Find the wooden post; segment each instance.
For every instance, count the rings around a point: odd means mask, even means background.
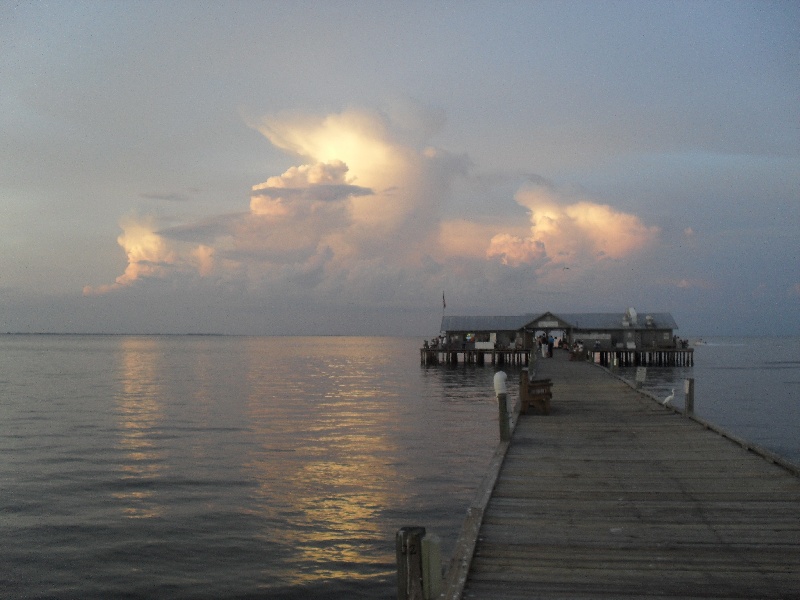
[[[431,533],[424,536],[422,540],[422,572],[423,594],[426,600],[438,599],[442,592],[441,542],[438,535]]]
[[[646,371],[647,371],[646,367],[637,367],[635,379],[635,386],[638,390],[642,387],[646,379]]]
[[[508,408],[507,407],[507,390],[506,385],[507,373],[500,371],[494,375],[494,385],[496,396],[498,402],[499,414],[498,421],[499,419],[500,441],[509,441],[511,437]]]
[[[685,404],[684,414],[688,415],[692,415],[694,412],[694,378],[688,378],[684,380]]]
[[[398,600],[424,600],[422,577],[422,539],[425,535],[425,527],[403,527],[396,533],[396,549]]]
[[[528,391],[528,384],[530,380],[530,372],[528,368],[521,369],[520,380],[519,397],[521,401],[527,397]]]
[[[404,527],[396,532],[396,552],[398,595],[398,600],[432,600],[440,597],[442,589],[441,542],[439,536],[432,534],[426,535],[425,527]]]
[[[507,393],[496,394],[499,408],[499,414],[498,419],[499,419],[500,441],[509,441],[511,438],[509,420],[509,416],[507,408]]]

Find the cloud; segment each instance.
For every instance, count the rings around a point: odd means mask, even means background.
[[[137,218],[131,216],[124,219],[119,223],[124,232],[117,239],[118,243],[126,252],[128,264],[124,273],[118,277],[113,284],[97,286],[85,286],[83,291],[84,295],[94,295],[103,294],[130,285],[138,279],[146,277],[163,277],[171,264],[177,263],[178,255],[168,242],[154,231],[155,223],[152,217]]]
[[[253,125],[277,147],[309,160],[311,164],[333,164],[337,161],[347,166],[348,176],[346,183],[374,190],[375,196],[352,196],[348,212],[352,220],[349,235],[355,244],[364,244],[374,252],[374,241],[398,235],[410,236],[412,240],[422,240],[436,230],[441,200],[454,176],[463,175],[468,167],[468,160],[439,149],[415,147],[402,142],[392,130],[388,117],[369,111],[348,110],[341,113],[319,117],[304,115],[284,115],[262,119]]]
[[[99,295],[168,280],[178,286],[202,281],[225,288],[245,290],[276,302],[311,301],[342,306],[415,306],[423,298],[439,296],[445,287],[456,296],[481,298],[481,302],[508,302],[510,288],[515,302],[528,302],[532,294],[560,294],[583,274],[585,284],[596,265],[609,265],[641,252],[660,236],[658,228],[645,225],[640,218],[585,197],[561,191],[541,180],[518,189],[513,198],[528,216],[495,214],[474,219],[443,217],[444,205],[458,206],[458,198],[452,198],[454,181],[470,182],[470,158],[431,146],[402,130],[399,136],[385,114],[352,110],[323,116],[290,114],[267,117],[253,124],[277,147],[301,159],[299,163],[252,185],[248,202],[243,197],[241,210],[180,223],[161,223],[154,217],[128,217],[121,222],[123,233],[117,240],[129,259],[125,271],[111,284],[85,287],[85,295]],[[496,203],[496,197],[488,193],[486,202]]]
[[[322,294],[357,289],[366,295],[370,285],[385,285],[384,272],[409,280],[411,272],[422,269],[428,255],[440,253],[440,208],[454,178],[466,175],[469,159],[427,146],[413,147],[396,135],[386,117],[378,113],[352,110],[327,116],[283,115],[264,118],[253,124],[278,148],[302,158],[304,162],[251,187],[249,211],[208,217],[197,221],[159,226],[153,218],[122,222],[123,234],[118,241],[128,256],[128,268],[113,284],[86,288],[87,295],[105,293],[132,285],[137,280],[169,277],[171,273],[195,273],[201,277],[241,279],[249,286],[264,289],[306,289],[313,284]]]
[[[439,226],[438,246],[444,256],[451,257],[459,257],[485,261],[487,249],[500,227],[511,228],[510,224],[500,225],[496,222],[486,222],[462,219],[442,220]],[[525,234],[524,228],[517,227],[515,230],[520,236]]]
[[[141,193],[140,197],[151,200],[156,200],[174,202],[184,202],[189,200],[188,196],[184,194],[174,193]]]
[[[146,279],[163,279],[179,272],[194,272],[209,273],[212,267],[213,249],[201,245],[185,252],[171,240],[157,233],[155,217],[150,216],[127,216],[120,223],[123,232],[117,239],[118,244],[123,248],[127,256],[128,264],[123,274],[116,278],[115,283],[96,286],[86,285],[82,291],[85,296],[101,295],[133,285],[136,281]]]
[[[518,266],[522,264],[541,261],[547,257],[545,246],[543,242],[532,237],[521,237],[503,233],[495,235],[490,242],[486,254],[489,257],[499,257],[504,265]]]
[[[191,253],[195,260],[198,266],[198,270],[201,276],[208,276],[213,272],[214,264],[214,250],[211,246],[201,245],[194,249]]]
[[[515,196],[516,201],[528,210],[530,222],[530,235],[523,236],[500,233],[493,237],[486,252],[487,257],[500,259],[502,263],[514,266],[537,263],[560,268],[564,266],[587,266],[606,261],[621,259],[645,248],[658,238],[660,231],[658,227],[646,226],[638,216],[618,211],[606,204],[601,204],[588,199],[557,191],[553,187],[544,185],[530,185],[522,188]]]
[[[328,203],[347,200],[348,198],[374,195],[373,189],[350,184],[346,178],[348,166],[340,160],[335,160],[329,163],[322,163],[292,167],[280,176],[270,177],[266,182],[253,186],[251,195],[250,210],[255,215],[282,216],[295,215],[300,211],[313,211],[319,202]]]

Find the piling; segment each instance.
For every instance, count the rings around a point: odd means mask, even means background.
[[[507,389],[506,385],[507,375],[504,371],[498,371],[494,377],[494,386],[499,412],[498,416],[500,437],[500,441],[507,441],[511,439],[511,434],[509,413],[507,403]]]
[[[685,414],[690,415],[694,415],[694,378],[688,378],[684,380],[684,384],[685,402],[684,408]]]
[[[422,584],[422,566],[421,553],[422,539],[425,534],[425,527],[403,527],[396,533],[396,556],[397,568],[398,600],[424,600]]]

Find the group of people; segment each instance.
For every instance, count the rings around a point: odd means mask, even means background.
[[[688,340],[679,338],[676,334],[676,336],[673,336],[673,341],[675,349],[676,348],[684,348],[682,349],[688,348],[689,342]]]
[[[536,338],[537,344],[537,351],[542,351],[542,357],[552,358],[553,354],[553,349],[556,343],[555,339],[552,335],[546,336],[543,334]]]
[[[431,349],[444,348],[446,344],[446,338],[443,334],[438,337],[433,338],[429,341],[424,339],[423,346],[424,349]]]

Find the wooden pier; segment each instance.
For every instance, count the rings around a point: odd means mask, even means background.
[[[800,598],[800,477],[795,466],[775,464],[756,452],[637,391],[599,367],[586,362],[572,362],[559,352],[554,359],[536,360],[536,377],[553,380],[550,415],[520,415],[510,442],[501,443],[468,514],[448,574],[444,598],[518,599],[671,598]]]
[[[617,366],[623,367],[640,366],[666,367],[675,366],[693,366],[693,349],[689,348],[667,349],[613,350],[589,350],[581,357],[606,367]],[[420,361],[422,365],[456,364],[460,363],[481,365],[489,363],[493,365],[528,365],[532,350],[520,349],[450,349],[430,347],[422,347],[420,351]]]
[[[422,347],[420,351],[420,359],[422,365],[456,364],[461,363],[483,365],[488,362],[493,365],[528,365],[531,351],[522,349],[468,349],[428,348]]]
[[[622,367],[643,366],[665,367],[678,366],[693,366],[694,350],[690,348],[679,348],[661,349],[656,348],[652,349],[628,350],[596,350],[590,351],[590,360],[605,367],[618,366]]]

